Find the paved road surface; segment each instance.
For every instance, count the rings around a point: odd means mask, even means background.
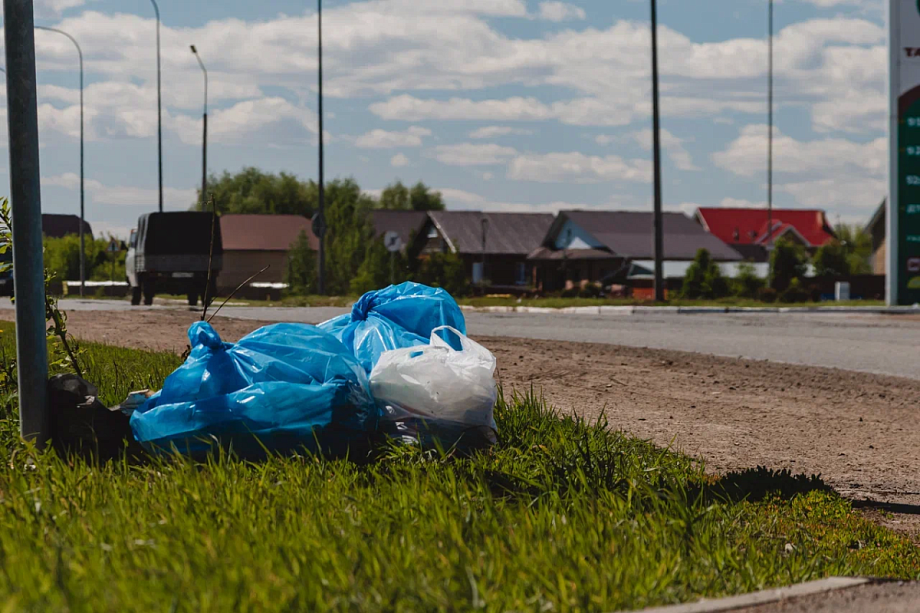
[[[523,314],[467,313],[469,333],[481,336],[502,336],[567,341],[593,342],[686,351],[752,359],[777,361],[893,375],[920,379],[920,318],[912,315],[794,314],[641,314],[619,315]],[[315,323],[348,311],[342,308],[301,308],[225,307],[220,315],[245,319]],[[125,301],[89,300],[63,300],[60,305],[66,310],[136,310],[141,319],[144,308],[131,306]],[[180,305],[158,305],[153,309],[188,308]],[[0,301],[0,308],[10,308],[8,301]]]

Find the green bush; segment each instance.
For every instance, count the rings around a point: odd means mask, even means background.
[[[813,261],[816,276],[823,277],[843,277],[851,275],[851,261],[846,247],[836,239],[830,241],[818,249],[814,256]]]
[[[713,261],[707,249],[700,249],[697,253],[694,261],[688,269],[685,275],[681,292],[681,297],[685,299],[716,299],[726,297],[729,293],[729,286],[727,281],[723,276],[717,263]]]
[[[806,302],[810,299],[810,294],[803,285],[799,278],[794,278],[789,284],[787,288],[779,295],[779,301],[783,303],[801,303]]]
[[[305,230],[299,236],[288,253],[287,268],[285,272],[285,280],[289,285],[289,293],[296,295],[306,295],[316,293],[317,289],[317,266],[316,253],[311,247]]]
[[[457,255],[450,253],[436,253],[427,257],[422,261],[418,272],[417,281],[430,286],[443,288],[454,296],[462,296],[469,292],[470,284],[466,275],[464,263]]]
[[[392,283],[397,284],[412,279],[413,275],[408,266],[405,254],[401,252],[391,254],[386,248],[382,240],[378,239],[373,241],[368,245],[365,256],[356,276],[350,283],[351,294],[361,295],[369,291],[386,287]]]
[[[773,288],[765,287],[760,289],[757,293],[757,299],[765,303],[770,304],[775,303],[778,297],[778,292]]]
[[[112,238],[101,238],[93,240],[87,235],[85,241],[85,271],[87,280],[108,280],[123,281],[125,277],[125,251],[120,250],[113,253],[107,251]],[[58,238],[45,238],[43,242],[45,267],[49,272],[54,273],[57,279],[74,281],[80,279],[80,243],[78,235],[74,234]]]
[[[755,267],[751,264],[746,262],[739,265],[738,274],[732,281],[733,290],[733,294],[739,298],[754,299],[758,297],[758,293],[767,285],[765,280],[757,276]]]
[[[780,295],[786,290],[794,279],[804,277],[807,271],[808,256],[804,249],[800,246],[785,239],[780,239],[775,244],[770,256],[770,287],[775,288]]]

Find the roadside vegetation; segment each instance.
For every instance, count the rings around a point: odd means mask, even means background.
[[[533,393],[506,395],[495,409],[500,441],[493,449],[466,458],[410,448],[382,447],[373,458],[330,461],[312,457],[274,458],[262,463],[241,462],[225,455],[200,464],[177,458],[98,464],[36,452],[17,441],[12,329],[6,326],[0,334],[3,416],[0,420],[0,501],[4,512],[0,516],[0,602],[6,610],[47,611],[98,610],[140,611],[301,610],[614,610],[695,600],[836,575],[867,575],[908,579],[920,577],[920,551],[907,539],[869,522],[817,479],[757,469],[713,478],[700,462],[611,430],[608,425],[555,414]],[[110,406],[134,389],[158,386],[180,357],[85,343],[79,351],[87,378],[99,385],[101,399]]]

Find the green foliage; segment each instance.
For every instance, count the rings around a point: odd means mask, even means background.
[[[726,297],[729,293],[728,282],[723,276],[717,263],[713,261],[707,249],[701,249],[697,252],[695,260],[686,271],[680,297],[688,299],[712,299]]]
[[[804,277],[807,271],[808,256],[804,249],[799,245],[783,238],[776,242],[770,256],[770,286],[781,294],[788,288],[793,279]]]
[[[855,275],[872,274],[872,267],[869,261],[872,255],[872,237],[864,228],[858,225],[839,224],[835,229],[838,242],[844,247],[849,266],[849,274]]]
[[[282,172],[278,175],[267,173],[252,167],[248,167],[235,174],[224,172],[222,176],[210,175],[208,182],[209,196],[213,198],[217,212],[222,213],[249,214],[291,214],[311,217],[318,201],[318,188],[315,183],[300,181],[296,176]],[[201,204],[200,189],[193,210],[212,210],[207,203]]]
[[[62,460],[24,446],[16,435],[15,397],[0,415],[0,483],[4,513],[0,515],[0,598],[12,611],[175,611],[532,610],[611,610],[634,609],[741,593],[834,575],[861,575],[906,579],[920,575],[920,551],[908,539],[872,523],[817,479],[758,469],[713,478],[701,463],[610,429],[606,423],[555,414],[533,395],[499,400],[495,415],[501,442],[489,452],[461,458],[404,447],[385,448],[373,462],[329,461],[311,457],[273,458],[261,463],[240,462],[223,455],[201,464],[170,457],[139,465]],[[158,386],[179,358],[87,343],[87,367],[106,405],[123,399],[128,390]],[[0,333],[0,356],[10,353],[11,337]]]
[[[732,280],[733,294],[739,298],[754,299],[758,298],[758,293],[765,287],[766,281],[758,276],[755,267],[751,264],[746,262],[739,265],[737,276]]]
[[[470,285],[466,273],[463,261],[456,255],[452,253],[434,253],[422,260],[417,276],[416,281],[430,286],[443,288],[454,296],[461,296],[468,293]]]
[[[296,295],[305,295],[317,292],[317,266],[316,253],[311,247],[306,232],[301,232],[298,238],[292,246],[288,253],[287,267],[285,271],[285,282],[289,284],[289,291]]]
[[[365,194],[353,179],[335,180],[326,186],[326,220],[328,228],[326,242],[327,293],[340,294],[347,294],[362,263],[368,246],[374,239],[374,230],[370,220],[370,213],[376,203],[371,197]]]
[[[820,277],[842,277],[851,275],[851,260],[845,246],[837,240],[831,240],[816,251],[813,260],[816,275]]]
[[[92,240],[85,236],[85,263],[87,280],[108,280],[123,281],[125,277],[125,251],[121,250],[110,254],[107,250],[112,237]],[[43,242],[44,248],[45,268],[57,278],[63,280],[79,280],[80,276],[79,262],[80,248],[79,236],[71,234],[60,238],[45,238]],[[120,247],[122,241],[117,241]]]
[[[419,182],[410,189],[399,181],[386,187],[381,194],[378,206],[383,209],[398,210],[433,211],[445,210],[445,206],[441,192],[433,191],[423,183]]]
[[[412,275],[405,254],[401,252],[391,253],[387,250],[382,240],[378,239],[369,243],[363,261],[350,285],[351,293],[355,295],[360,295],[366,292],[388,286],[392,283],[397,284],[411,279]]]
[[[800,303],[808,301],[810,296],[799,278],[794,278],[785,290],[779,294],[779,301],[785,303]]]

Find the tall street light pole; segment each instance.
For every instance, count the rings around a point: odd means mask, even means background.
[[[769,0],[768,5],[768,154],[767,175],[768,233],[768,251],[772,248],[773,240],[772,202],[773,198],[773,127],[774,121],[773,84],[773,49],[774,27],[774,0]]]
[[[79,229],[80,249],[80,296],[85,297],[85,239],[84,235],[85,215],[84,166],[84,80],[83,55],[80,46],[74,37],[64,31],[54,28],[35,25],[36,29],[57,33],[66,37],[74,44],[78,52],[80,71],[80,225]]]
[[[318,272],[318,291],[320,295],[325,295],[325,238],[326,226],[324,216],[324,140],[323,117],[323,83],[322,60],[322,0],[317,0],[318,12],[318,117],[319,143],[319,209],[315,224],[314,233],[318,235],[319,241]]]
[[[32,0],[3,0],[7,96],[8,139],[10,187],[13,222],[13,270],[16,299],[15,303],[17,368],[20,411],[20,430],[23,437],[34,440],[38,446],[43,446],[50,434],[46,390],[48,373],[41,215],[40,164],[39,149],[33,6]]]
[[[652,86],[653,108],[653,155],[654,177],[654,272],[655,300],[662,303],[665,299],[665,291],[663,275],[663,229],[662,210],[661,177],[660,124],[659,99],[658,59],[657,42],[657,11],[656,0],[651,0],[651,30],[652,52]]]
[[[201,210],[206,210],[207,200],[207,123],[208,115],[207,111],[208,95],[208,77],[207,70],[197,51],[195,45],[190,46],[192,52],[195,56],[204,74],[204,100],[203,123],[202,164]]]
[[[160,12],[156,0],[151,0],[156,16],[157,71],[158,117],[158,206],[159,212],[163,212],[163,167],[162,144],[162,126],[161,70],[160,43]]]

